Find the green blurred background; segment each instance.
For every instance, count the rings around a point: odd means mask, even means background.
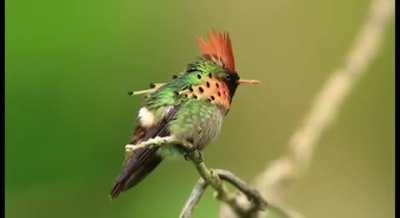
[[[160,218],[177,217],[198,176],[190,164],[182,159],[165,162],[140,185],[112,202],[108,196],[112,183],[119,172],[123,155],[123,148],[130,136],[141,99],[127,96],[127,91],[147,88],[149,83],[169,80],[172,74],[180,71],[199,54],[195,39],[212,28],[229,31],[232,37],[237,65],[242,77],[260,79],[264,83],[257,87],[239,89],[220,138],[205,150],[208,166],[228,169],[250,182],[265,165],[283,152],[289,137],[301,122],[313,99],[331,71],[341,64],[368,11],[370,0],[342,0],[218,1],[93,1],[7,0],[6,5],[6,218],[86,217],[129,218],[135,217]],[[311,168],[295,185],[289,194],[289,202],[304,215],[311,218],[359,218],[394,217],[394,23],[392,20],[379,54],[346,101],[333,125],[327,130],[319,144]],[[196,211],[197,218],[216,217],[220,204],[213,199],[209,190]]]

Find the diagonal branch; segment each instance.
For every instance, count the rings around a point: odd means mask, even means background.
[[[187,154],[185,158],[193,162],[201,177],[194,188],[181,213],[180,218],[191,218],[195,207],[199,203],[200,199],[208,186],[211,186],[216,192],[216,198],[226,203],[233,210],[242,217],[251,217],[248,215],[253,213],[253,211],[263,210],[267,207],[267,203],[257,190],[250,188],[246,183],[229,171],[220,169],[211,169],[207,168],[199,151],[195,150]],[[237,189],[247,198],[250,205],[245,206],[238,201],[239,195],[228,191],[224,183],[224,181],[230,184]]]
[[[366,69],[377,55],[384,36],[385,30],[394,12],[394,0],[372,0],[370,10],[353,45],[344,61],[343,65],[334,70],[323,87],[314,100],[309,112],[305,117],[303,124],[298,128],[290,139],[287,153],[267,166],[264,171],[259,174],[255,183],[257,188],[269,201],[270,205],[276,205],[283,209],[283,201],[284,193],[288,188],[308,167],[313,155],[314,150],[323,132],[334,120],[342,104]],[[223,204],[220,215],[221,218],[232,218],[237,217],[234,212]],[[288,213],[291,218],[298,215],[292,212]],[[285,211],[291,211],[286,208]]]
[[[203,194],[208,186],[208,184],[204,179],[200,178],[194,188],[182,211],[180,215],[180,218],[191,218],[194,211],[195,206],[198,204]]]

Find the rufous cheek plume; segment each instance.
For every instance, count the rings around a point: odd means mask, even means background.
[[[208,42],[201,38],[198,39],[198,43],[203,56],[210,59],[231,71],[235,73],[235,64],[232,47],[230,38],[228,33],[224,32],[225,33],[219,33],[212,31],[208,33]]]

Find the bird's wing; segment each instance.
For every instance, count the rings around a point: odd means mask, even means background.
[[[118,196],[121,192],[126,190],[132,187],[137,184],[151,172],[155,169],[162,160],[161,156],[157,154],[158,147],[152,148],[138,148],[133,152],[127,153],[124,163],[123,171],[117,179],[113,188],[111,192],[111,197],[114,198]],[[144,128],[139,126],[135,129],[134,134],[131,140],[130,144],[136,144],[158,136],[161,137],[167,136],[170,134],[168,128],[168,123],[173,120],[179,107],[175,106],[168,110],[168,113],[164,116],[162,120],[155,125],[149,128]]]
[[[168,126],[171,121],[175,119],[177,113],[181,105],[188,100],[188,99],[179,94],[183,90],[190,89],[192,85],[197,84],[201,82],[196,76],[195,72],[182,75],[158,88],[153,92],[149,92],[145,97],[143,107],[144,114],[150,115],[151,119],[141,122],[140,117],[141,115],[139,111],[139,123],[134,132],[132,139],[130,140],[130,144],[137,144],[158,136],[161,137],[169,136],[170,134]],[[110,195],[114,198],[118,196],[120,192],[124,191],[135,185],[139,182],[154,169],[161,162],[162,158],[157,152],[158,148],[139,148],[130,153],[126,153],[126,157],[124,163],[124,167],[122,172],[118,178]]]

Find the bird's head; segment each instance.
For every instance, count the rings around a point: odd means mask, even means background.
[[[201,38],[198,41],[199,46],[202,53],[203,57],[211,61],[220,66],[221,70],[217,70],[212,74],[218,79],[224,82],[227,86],[229,90],[229,94],[232,99],[237,87],[242,84],[245,85],[252,85],[261,83],[257,80],[241,79],[238,73],[235,68],[235,62],[231,42],[230,38],[228,33],[219,33],[211,31],[208,37],[208,41]]]

